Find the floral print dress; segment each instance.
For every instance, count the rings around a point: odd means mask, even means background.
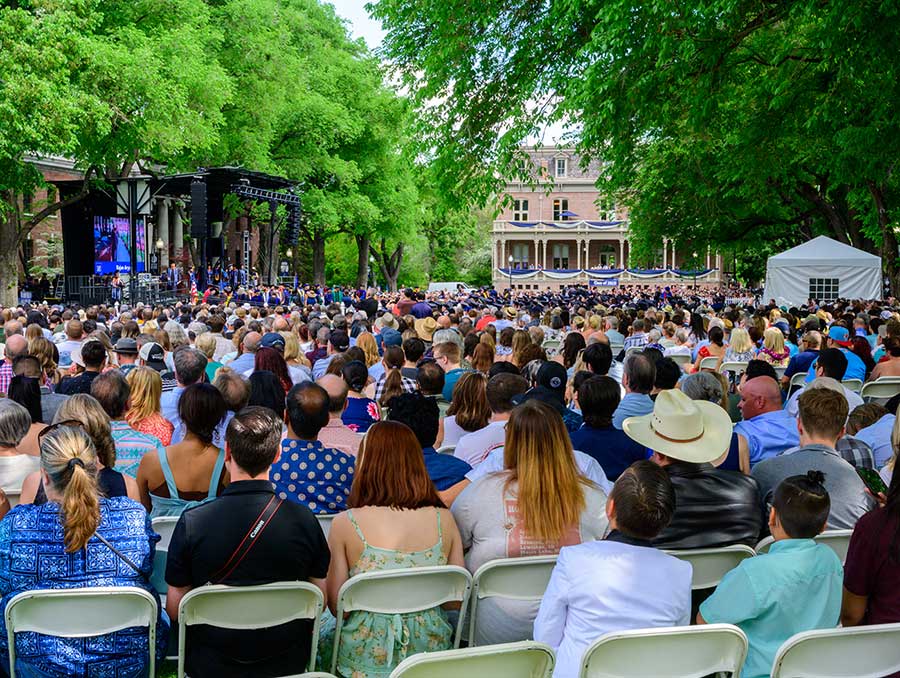
[[[404,614],[383,614],[358,611],[350,613],[343,623],[337,665],[337,674],[343,678],[388,678],[392,670],[406,657],[419,653],[451,649],[453,642],[453,630],[440,607],[426,611]],[[348,573],[351,577],[364,572],[441,565],[447,565],[447,557],[444,553],[440,511],[435,509],[438,528],[438,542],[426,550],[410,552],[380,548],[368,544],[350,509],[347,515],[364,546],[363,552]],[[322,670],[329,670],[334,643],[335,619],[327,612],[322,625],[319,656]]]

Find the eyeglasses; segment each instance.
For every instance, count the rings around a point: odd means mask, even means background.
[[[84,428],[82,421],[71,419],[69,420],[65,420],[48,426],[39,432],[37,438],[38,446],[45,435],[51,432],[65,426],[71,427]]]

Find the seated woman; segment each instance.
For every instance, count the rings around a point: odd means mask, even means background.
[[[755,355],[754,345],[747,330],[736,326],[731,332],[729,345],[726,349],[723,362],[748,362],[754,359]]]
[[[40,385],[38,379],[22,376],[14,376],[10,381],[7,398],[23,406],[29,412],[31,423],[28,432],[18,446],[20,452],[36,457],[40,456],[37,441],[38,435],[47,425],[43,422],[42,413]]]
[[[198,383],[187,387],[182,393],[178,403],[178,413],[186,431],[183,441],[165,448],[161,457],[154,451],[148,452],[141,460],[137,476],[141,502],[153,518],[161,516],[179,516],[185,508],[198,502],[216,497],[227,484],[227,472],[223,470],[225,452],[211,443],[217,424],[225,417],[226,407],[224,398],[216,388],[208,384]]]
[[[380,420],[380,408],[374,400],[364,396],[363,392],[369,380],[369,371],[364,362],[354,360],[344,365],[342,372],[342,377],[348,386],[348,392],[346,406],[342,414],[342,422],[357,433],[366,433],[372,425]]]
[[[39,466],[39,457],[24,453],[19,447],[31,427],[31,418],[27,410],[21,405],[7,398],[0,400],[0,488],[9,491],[20,491],[25,480],[28,475],[38,470]]]
[[[160,403],[162,390],[162,382],[159,372],[149,367],[143,366],[129,370],[126,379],[130,388],[129,408],[126,414],[126,419],[128,423],[134,430],[154,436],[159,439],[163,446],[170,446],[174,428],[173,423],[164,418],[161,413]]]
[[[106,497],[129,497],[135,500],[139,499],[137,484],[134,479],[114,470],[116,459],[115,443],[112,437],[109,417],[96,399],[86,394],[77,394],[72,396],[59,407],[54,419],[54,425],[44,431],[64,425],[78,426],[82,428],[91,440],[98,460],[97,482],[101,493]],[[45,504],[48,500],[40,473],[36,472],[28,476],[23,484],[20,503]]]
[[[579,472],[568,433],[561,416],[547,404],[531,399],[513,409],[509,419],[504,450],[504,471],[484,476],[465,489],[452,504],[452,512],[459,527],[466,553],[466,567],[473,573],[483,564],[494,559],[559,553],[560,548],[604,537],[608,524],[605,509],[607,495]],[[531,638],[533,623],[539,607],[539,601],[502,601],[487,599],[479,603],[475,643],[479,645],[512,642]]]
[[[696,359],[693,366],[693,372],[700,371],[700,363],[706,358],[713,357],[718,359],[713,371],[717,371],[722,362],[725,353],[724,338],[724,332],[719,326],[712,326],[708,333],[708,343],[698,350]]]
[[[462,543],[454,520],[439,498],[425,467],[421,446],[411,429],[399,422],[381,422],[372,426],[360,451],[348,505],[352,508],[334,519],[329,536],[331,559],[327,580],[328,604],[331,613],[335,614],[340,587],[351,577],[362,572],[439,565],[463,565]],[[350,613],[344,621],[337,664],[337,674],[349,678],[386,678],[403,659],[416,653],[451,649],[454,632],[440,608],[407,614]],[[320,658],[324,667],[329,667],[334,627],[331,619],[323,630]]]
[[[764,344],[757,354],[757,359],[762,360],[776,367],[786,367],[790,359],[790,353],[789,349],[785,347],[784,336],[781,330],[776,327],[768,327],[764,333]]]
[[[78,427],[62,425],[49,428],[41,439],[41,471],[48,501],[40,505],[19,504],[10,513],[12,519],[0,522],[0,591],[3,609],[16,594],[35,589],[122,586],[141,587],[159,599],[149,582],[158,534],[154,533],[146,513],[139,504],[126,497],[104,498],[98,486],[99,461],[90,437]],[[25,632],[17,634],[17,674],[37,677],[94,675],[96,667],[102,666],[104,675],[144,676],[148,669],[147,631],[136,627],[95,638],[60,638]],[[157,658],[164,657],[169,625],[160,606],[156,624]],[[9,652],[5,622],[0,622],[0,657],[9,672]],[[128,562],[122,557],[121,552],[127,552]]]
[[[479,372],[467,372],[460,377],[453,391],[453,399],[447,411],[447,416],[440,420],[440,427],[436,447],[449,446],[455,446],[463,435],[480,430],[487,425],[491,417],[491,411],[487,399],[486,392],[487,376]]]

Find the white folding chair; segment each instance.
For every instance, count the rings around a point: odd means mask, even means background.
[[[473,576],[468,643],[470,647],[475,647],[475,634],[479,601],[488,598],[499,598],[517,600],[541,601],[557,560],[557,555],[546,555],[492,560],[479,567]]]
[[[796,386],[803,386],[808,375],[808,372],[797,372],[791,377],[789,385],[789,389],[792,389]]]
[[[178,517],[165,516],[152,519],[152,526],[154,531],[161,536],[161,540],[157,544],[157,550],[161,549],[167,551],[176,525],[178,521]]]
[[[748,638],[738,627],[728,624],[711,624],[702,626],[669,627],[629,630],[604,634],[589,647],[583,656],[580,678],[698,678],[721,672],[729,673],[738,678],[748,650]]]
[[[900,380],[891,379],[887,381],[885,378],[870,382],[864,384],[859,392],[859,394],[866,403],[872,400],[887,400],[900,393]]]
[[[863,381],[859,379],[846,379],[841,382],[843,386],[852,391],[859,394],[863,386]]]
[[[308,582],[292,581],[253,586],[237,587],[218,585],[206,585],[192,590],[183,597],[179,604],[178,655],[177,677],[183,678],[186,648],[186,630],[188,626],[199,624],[234,630],[247,630],[273,627],[296,620],[311,619],[313,623],[310,657],[306,670],[311,671],[315,668],[320,619],[324,606],[324,598],[320,588]]]
[[[879,678],[900,671],[900,623],[817,630],[800,633],[793,636],[780,647],[773,664],[770,678]]]
[[[333,521],[337,514],[316,514],[316,517],[323,532],[327,540],[329,535],[331,526]]]
[[[479,678],[487,675],[493,678],[551,678],[555,660],[553,650],[547,645],[533,641],[523,641],[514,643],[423,653],[406,658],[390,673],[390,678]]]
[[[748,361],[728,361],[722,363],[719,369],[720,372],[724,374],[729,372],[733,372],[737,375],[743,374],[746,370],[748,365]]]
[[[751,548],[744,545],[733,545],[723,547],[699,549],[671,550],[666,551],[672,555],[691,564],[693,569],[692,578],[692,589],[696,590],[712,588],[718,585],[724,576],[745,559],[752,557],[757,553]]]
[[[773,366],[776,373],[779,384],[781,383],[781,379],[784,377],[787,366]]]
[[[153,519],[152,524],[153,530],[161,536],[161,540],[157,543],[154,555],[153,569],[151,575],[151,583],[160,595],[164,605],[167,592],[167,584],[165,580],[165,573],[167,562],[167,553],[174,529],[179,517],[166,516]]]
[[[155,675],[156,648],[156,628],[158,608],[155,597],[145,590],[137,587],[91,587],[70,589],[42,589],[23,592],[13,597],[8,603],[5,611],[10,663],[10,678],[15,678],[15,634],[19,632],[33,632],[55,637],[78,638],[104,635],[134,627],[148,627],[149,676]]]
[[[816,542],[829,547],[833,550],[843,563],[846,559],[850,541],[852,530],[846,529],[844,530],[829,530],[821,533],[815,537]],[[757,545],[755,551],[759,554],[767,553],[774,542],[774,538],[770,536],[760,541]]]
[[[12,508],[19,504],[21,492],[21,487],[12,489],[4,491],[10,504],[10,508]]]
[[[618,355],[624,348],[624,344],[620,343],[610,343],[610,348],[612,353],[614,357]]]
[[[712,356],[701,359],[699,366],[699,370],[711,370],[715,371],[719,363],[719,358]]]
[[[691,356],[689,354],[685,354],[674,354],[667,356],[684,370],[685,366],[692,364]]]
[[[455,451],[455,445],[449,445],[445,446],[442,446],[435,451],[439,454],[444,454],[452,456]]]
[[[367,572],[356,575],[344,583],[339,591],[336,615],[336,626],[331,671],[335,674],[339,653],[344,615],[354,611],[364,611],[386,614],[407,614],[435,608],[449,602],[461,602],[453,648],[459,648],[461,632],[471,589],[472,578],[468,571],[461,567],[448,565]]]

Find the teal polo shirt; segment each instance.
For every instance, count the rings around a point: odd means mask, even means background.
[[[728,623],[736,625],[744,631],[749,641],[749,650],[741,678],[767,678],[770,674],[777,651],[788,638],[799,632],[837,627],[841,608],[843,568],[834,551],[809,539],[789,539],[775,542],[768,553],[747,559],[724,577],[711,597],[700,606],[700,612],[707,623]]]

